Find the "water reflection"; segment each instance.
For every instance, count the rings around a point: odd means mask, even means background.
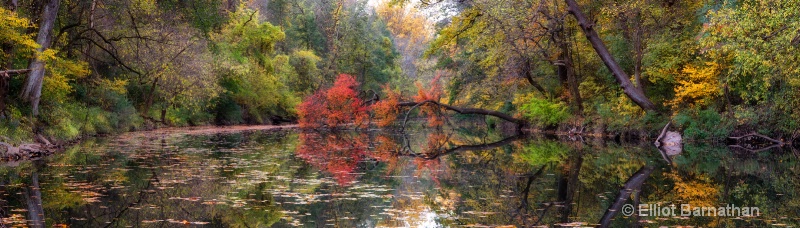
[[[228,132],[191,135],[148,133],[85,142],[65,152],[37,162],[25,162],[15,167],[0,167],[0,213],[4,225],[17,226],[127,227],[138,226],[288,227],[295,226],[322,227],[472,227],[510,225],[521,227],[542,226],[652,226],[657,225],[736,226],[797,225],[798,197],[797,152],[775,150],[756,154],[729,150],[723,145],[686,145],[680,155],[664,154],[645,142],[641,145],[619,144],[598,140],[523,137],[456,128],[452,129],[420,129],[403,133],[391,129],[341,132],[259,131]],[[621,212],[622,205],[635,203],[668,205],[717,206],[730,204],[760,208],[761,215],[753,217],[679,217],[627,216]]]

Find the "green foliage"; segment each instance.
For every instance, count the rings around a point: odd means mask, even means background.
[[[204,109],[199,109],[187,107],[181,107],[177,108],[168,109],[166,114],[165,119],[170,125],[177,126],[192,126],[212,124],[214,121],[214,117],[213,113],[208,111]]]
[[[752,101],[764,101],[774,96],[779,98],[781,94],[772,94],[772,88],[792,85],[797,90],[796,76],[800,73],[800,64],[797,60],[800,56],[797,45],[789,45],[798,37],[796,32],[800,27],[800,5],[795,1],[778,0],[762,1],[753,1],[749,0],[730,4],[726,3],[719,10],[709,11],[708,15],[709,21],[704,30],[705,36],[701,43],[707,50],[707,55],[720,61],[730,62],[725,82],[730,84],[732,90],[740,94],[744,99]]]
[[[305,10],[301,13],[296,13],[289,24],[285,28],[287,38],[286,41],[289,46],[304,50],[309,50],[318,53],[327,53],[325,44],[326,40],[318,26],[319,26],[314,12],[310,10]]]
[[[570,116],[567,105],[562,102],[554,102],[546,99],[536,98],[532,98],[527,103],[522,105],[520,109],[525,117],[533,121],[534,124],[540,124],[544,126],[551,126],[556,125],[564,121]]]
[[[69,140],[74,139],[82,135],[89,135],[106,134],[123,132],[132,128],[137,128],[142,122],[141,118],[127,116],[123,116],[124,112],[120,113],[115,113],[104,110],[98,107],[86,107],[80,104],[69,102],[52,109],[41,117],[43,122],[48,124],[44,131],[47,135],[60,140]]]
[[[288,62],[286,63],[289,67],[290,72],[282,73],[287,84],[290,88],[301,96],[305,96],[311,94],[316,89],[320,87],[320,83],[324,81],[318,67],[318,64],[322,59],[316,55],[312,51],[304,50],[299,50],[292,53],[288,58]]]
[[[524,147],[524,152],[520,156],[531,165],[536,166],[544,165],[555,162],[560,162],[564,160],[568,155],[570,150],[567,146],[555,141],[545,140],[539,141],[534,141]]]
[[[4,118],[0,119],[0,139],[6,142],[15,144],[27,141],[33,137],[33,132],[29,124],[25,123],[26,119],[23,119],[21,112],[15,109],[11,109],[9,118]]]
[[[701,140],[708,139],[717,139],[724,138],[732,129],[731,123],[713,109],[706,109],[702,110],[690,109],[678,113],[674,118],[675,124],[679,127],[683,128],[683,137],[687,139]]]
[[[337,73],[342,73],[354,75],[364,90],[370,89],[378,91],[382,85],[386,84],[394,78],[399,77],[402,71],[396,61],[399,56],[394,47],[392,40],[388,37],[389,33],[385,26],[377,19],[375,15],[369,15],[364,7],[363,3],[359,3],[346,14],[348,17],[343,19],[343,24],[342,39],[337,42],[337,46],[341,52],[335,61]]]
[[[269,123],[269,116],[295,116],[294,106],[300,101],[284,83],[279,74],[280,66],[276,66],[276,59],[272,56],[275,44],[286,37],[280,28],[267,22],[259,22],[258,12],[241,7],[236,12],[232,13],[230,22],[222,28],[221,32],[211,36],[215,42],[216,52],[216,57],[219,61],[215,71],[221,77],[219,83],[226,91],[224,95],[229,97],[218,101],[234,100],[243,110],[247,121],[257,123]],[[218,108],[237,107],[224,104],[216,106],[218,113],[235,113],[235,110],[221,112]]]

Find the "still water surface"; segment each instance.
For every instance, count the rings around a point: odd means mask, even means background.
[[[59,154],[37,161],[0,166],[0,212],[5,226],[134,227],[405,227],[584,226],[628,227],[637,223],[646,227],[663,225],[728,226],[797,226],[800,202],[795,194],[800,187],[797,152],[790,150],[772,150],[756,154],[732,151],[723,145],[685,145],[682,154],[665,157],[649,143],[631,144],[596,139],[529,136],[517,137],[497,133],[473,132],[474,126],[443,130],[408,130],[404,133],[390,129],[328,133],[293,130],[209,131],[193,134],[162,132],[134,133],[116,137],[87,140]],[[627,216],[613,206],[637,202],[662,207],[673,205],[759,207],[759,213],[754,216],[706,217],[692,216]]]

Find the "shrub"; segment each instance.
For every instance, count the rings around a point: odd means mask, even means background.
[[[541,123],[541,125],[548,126],[556,125],[566,120],[569,116],[567,105],[562,102],[555,102],[545,99],[535,98],[531,98],[529,102],[522,105],[521,110],[524,116],[532,121]]]
[[[684,138],[698,140],[720,138],[724,138],[731,131],[732,126],[728,121],[724,121],[723,117],[714,110],[712,109],[706,109],[698,111],[696,108],[679,112],[674,118],[676,125],[684,129],[683,134]]]
[[[346,124],[354,122],[358,124],[366,123],[368,120],[368,107],[364,105],[361,99],[357,97],[356,89],[359,84],[354,77],[346,74],[340,74],[337,78],[332,88],[321,90],[306,98],[297,108],[298,113],[300,118],[299,121],[300,126],[306,128],[320,127],[325,126],[334,128]]]

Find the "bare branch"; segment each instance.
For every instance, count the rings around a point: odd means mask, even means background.
[[[30,69],[16,69],[14,70],[8,70],[0,71],[0,77],[6,77],[6,78],[10,77],[11,74],[22,74],[30,72]]]

